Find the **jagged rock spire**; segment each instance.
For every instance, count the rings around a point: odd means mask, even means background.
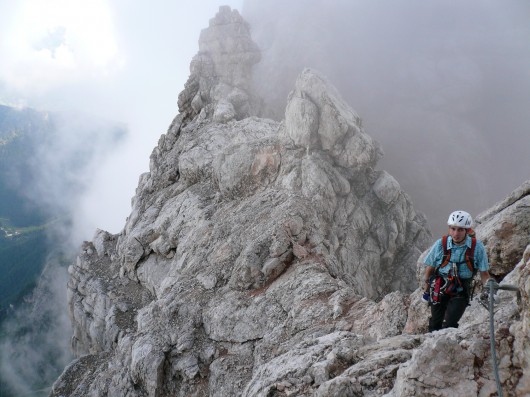
[[[319,149],[329,152],[340,166],[361,171],[374,168],[383,153],[379,143],[363,132],[361,118],[344,101],[334,86],[329,83],[324,77],[310,69],[305,69],[299,76],[296,81],[294,90],[290,93],[285,113],[286,132],[296,145],[304,147],[310,150]]]
[[[191,74],[178,100],[179,110],[185,119],[201,114],[203,118],[208,117],[213,117],[214,121],[225,122],[234,119],[241,119],[255,113],[255,105],[250,91],[251,67],[260,60],[261,56],[258,47],[251,39],[249,26],[240,15],[237,10],[232,10],[227,6],[221,6],[216,16],[210,20],[209,27],[201,31],[199,42],[199,52],[193,59],[190,66]]]

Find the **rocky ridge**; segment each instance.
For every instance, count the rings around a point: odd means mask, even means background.
[[[492,395],[492,375],[488,363],[486,311],[476,303],[468,311],[464,327],[425,335],[426,309],[419,301],[417,259],[432,241],[423,216],[415,212],[409,199],[391,175],[376,168],[382,149],[363,129],[361,120],[324,78],[308,68],[301,73],[289,97],[283,122],[259,118],[259,103],[249,86],[252,65],[259,61],[259,51],[251,40],[249,28],[236,11],[223,6],[200,36],[199,54],[192,60],[190,77],[179,97],[179,113],[151,155],[150,172],[141,176],[131,213],[122,232],[115,236],[99,229],[91,242],[85,243],[76,263],[69,268],[68,300],[74,329],[72,347],[78,357],[56,382],[50,396],[329,396]],[[508,293],[502,295],[502,310],[497,313],[497,334],[505,386],[518,395],[529,390],[528,308],[530,256],[528,247],[519,265],[506,278],[523,290],[521,302]],[[483,239],[495,234],[507,205],[484,217]],[[510,201],[520,212],[527,194]],[[511,248],[499,243],[505,258]],[[438,372],[449,380],[427,376]],[[488,229],[486,219],[498,220]]]

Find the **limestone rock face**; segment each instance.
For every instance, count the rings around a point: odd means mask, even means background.
[[[179,100],[180,112],[151,155],[150,173],[142,174],[124,230],[115,236],[101,230],[84,245],[76,263],[71,266],[68,299],[74,330],[72,345],[79,359],[67,367],[54,386],[50,396],[295,396],[358,396],[405,395],[417,387],[415,375],[404,368],[425,363],[428,350],[449,348],[465,361],[466,371],[447,370],[449,375],[465,377],[465,383],[425,383],[423,390],[434,395],[435,388],[466,393],[481,389],[472,373],[481,371],[488,352],[467,344],[480,343],[449,331],[441,342],[433,335],[403,333],[417,295],[416,262],[432,241],[423,216],[415,212],[407,195],[389,173],[375,169],[382,152],[378,144],[365,133],[359,118],[324,77],[309,69],[303,70],[287,102],[285,121],[277,122],[252,116],[253,102],[248,83],[251,64],[260,59],[239,14],[224,6],[201,35],[201,50],[192,63],[191,77]],[[528,352],[527,323],[518,323],[512,339]],[[522,354],[513,368],[528,368],[527,355]],[[512,309],[504,318],[515,315],[517,304],[511,301]],[[510,377],[514,385],[525,377]],[[511,345],[507,345],[504,354],[514,353]],[[521,281],[526,267],[521,266]]]
[[[476,219],[478,226],[476,227],[477,235],[485,244],[491,266],[491,273],[500,276],[504,276],[513,270],[520,259],[525,249],[530,242],[530,180],[523,184],[503,200],[488,210],[480,214]]]

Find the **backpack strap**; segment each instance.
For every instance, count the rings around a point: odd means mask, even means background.
[[[449,262],[451,257],[451,250],[447,248],[447,244],[448,236],[446,235],[445,234],[442,238],[443,255],[442,260],[440,267],[441,268],[445,267]]]
[[[466,251],[465,256],[466,263],[470,272],[474,273],[474,256],[476,244],[476,237],[472,236],[472,242],[471,247],[468,247]],[[445,267],[449,262],[451,257],[451,250],[447,248],[448,235],[444,235],[442,238],[443,255],[442,260],[440,267],[441,268]]]
[[[472,241],[471,248],[468,247],[466,251],[465,257],[467,266],[470,271],[474,274],[474,256],[476,244],[476,238],[472,236]]]

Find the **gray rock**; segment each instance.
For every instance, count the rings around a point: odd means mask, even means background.
[[[477,235],[485,244],[490,262],[492,275],[504,276],[513,270],[520,259],[525,249],[530,243],[530,180],[523,184],[502,201],[498,203],[488,210],[478,215],[476,221],[478,225],[476,228]]]

